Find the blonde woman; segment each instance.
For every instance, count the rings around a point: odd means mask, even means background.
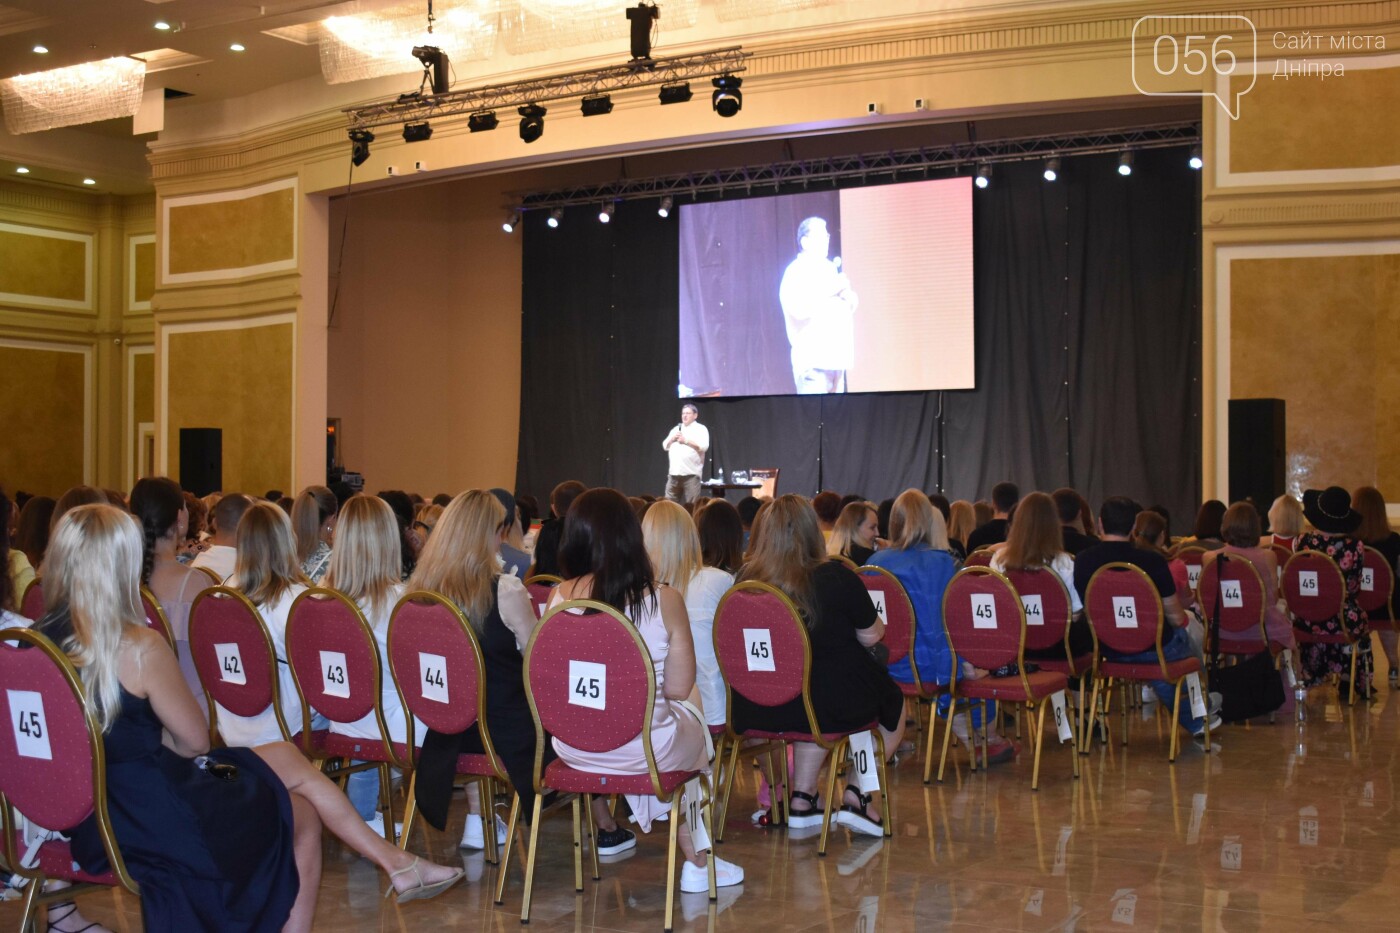
[[[973,504],[966,500],[956,500],[950,504],[950,516],[947,522],[947,533],[950,543],[950,548],[957,554],[965,555],[966,542],[971,534],[977,527],[977,518]]]
[[[534,797],[533,768],[536,749],[534,729],[523,681],[523,653],[536,623],[527,590],[518,578],[502,571],[496,553],[505,534],[506,510],[495,495],[486,490],[471,490],[456,496],[443,512],[421,554],[406,589],[437,592],[457,605],[471,623],[481,646],[486,677],[487,708],[486,719],[493,743],[507,770],[525,813],[532,813]],[[484,752],[476,726],[466,733],[447,736],[428,730],[423,740],[416,787],[418,803],[427,821],[441,829],[445,824],[457,754]],[[461,846],[475,849],[484,848],[484,821],[474,787],[468,794],[469,811]],[[494,821],[498,840],[504,842],[506,828],[498,816]],[[544,763],[553,759],[552,749],[544,748]]]
[[[682,506],[672,501],[662,500],[651,505],[642,521],[644,546],[651,561],[657,583],[668,585],[677,591],[684,601],[695,649],[696,679],[707,723],[712,726],[726,723],[726,689],[714,651],[713,638],[713,621],[718,602],[733,582],[733,575],[719,568],[703,565],[700,538],[694,521]]]
[[[140,901],[145,929],[153,930],[306,931],[312,928],[321,868],[321,824],[387,871],[400,900],[434,896],[461,879],[462,871],[426,863],[378,838],[358,819],[336,787],[289,744],[278,742],[254,748],[209,749],[207,728],[164,637],[146,626],[138,595],[143,537],[134,519],[109,505],[88,505],[72,509],[55,530],[45,582],[46,614],[34,628],[65,649],[82,674],[87,700],[104,733],[108,811],[128,868],[144,891]],[[92,818],[67,829],[77,862],[91,872],[105,870],[105,856]]]
[[[875,545],[878,534],[878,515],[874,504],[862,501],[848,503],[838,516],[831,535],[827,542],[828,555],[844,557],[852,561],[858,566],[866,565],[875,551]]]
[[[1292,495],[1284,494],[1276,498],[1267,513],[1270,535],[1261,537],[1261,547],[1282,546],[1294,551],[1298,538],[1304,530],[1304,518],[1301,504]]]
[[[296,556],[303,572],[311,583],[319,583],[328,570],[332,549],[332,543],[338,517],[339,505],[336,496],[325,486],[308,486],[296,497],[291,510],[291,520],[296,542]]]

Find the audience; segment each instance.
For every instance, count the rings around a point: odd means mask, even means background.
[[[827,541],[827,551],[829,555],[843,557],[860,566],[867,564],[874,553],[878,529],[878,517],[876,507],[866,501],[848,503],[842,510]]]
[[[1070,601],[1073,618],[1069,632],[1069,650],[1076,657],[1093,652],[1093,635],[1083,614],[1082,600],[1074,584],[1074,559],[1065,546],[1062,537],[1067,537],[1071,529],[1062,524],[1064,512],[1057,501],[1043,492],[1032,492],[1019,502],[1005,547],[995,550],[989,566],[1001,574],[1011,570],[1049,570],[1059,576],[1066,588]],[[1039,652],[1027,649],[1026,657],[1064,658],[1064,648],[1058,645]],[[1076,514],[1078,506],[1076,493]]]
[[[955,500],[950,505],[947,523],[950,550],[958,560],[965,560],[967,553],[966,543],[967,539],[977,527],[976,515],[973,504],[966,500]]]
[[[208,513],[203,501],[186,490],[182,494],[188,519],[187,527],[184,537],[176,543],[177,558],[183,563],[188,563],[199,553],[204,550],[208,519]]]
[[[197,568],[208,568],[222,581],[227,581],[235,573],[237,558],[237,535],[239,523],[253,503],[253,498],[239,493],[230,493],[221,497],[213,508],[214,532],[208,548],[195,557],[190,566]]]
[[[1055,490],[1051,495],[1061,529],[1063,549],[1072,558],[1076,556],[1099,542],[1098,538],[1085,532],[1082,525],[1082,516],[1086,503],[1082,496],[1074,489],[1067,487],[1062,487]]]
[[[1304,518],[1301,505],[1292,495],[1284,494],[1276,498],[1267,513],[1270,535],[1260,541],[1265,547],[1280,546],[1294,551],[1297,538],[1303,532]]]
[[[1366,546],[1378,551],[1389,565],[1393,574],[1400,572],[1400,535],[1392,531],[1388,520],[1385,499],[1375,486],[1361,486],[1353,493],[1353,505],[1363,518],[1355,534]],[[1395,684],[1400,681],[1400,662],[1397,658],[1397,633],[1389,624],[1381,623],[1374,626],[1388,661],[1388,683]],[[1395,618],[1400,618],[1400,584],[1392,590],[1391,614]]]
[[[1363,518],[1352,506],[1351,495],[1342,487],[1333,486],[1323,490],[1311,489],[1304,492],[1302,508],[1306,520],[1316,530],[1299,535],[1295,550],[1313,550],[1325,553],[1336,563],[1343,576],[1345,585],[1343,615],[1316,623],[1294,622],[1316,633],[1336,635],[1346,632],[1357,644],[1357,689],[1360,696],[1369,698],[1373,670],[1370,631],[1367,615],[1356,602],[1361,587],[1365,545],[1355,536]],[[1346,680],[1350,675],[1350,648],[1343,644],[1306,644],[1301,647],[1300,659],[1304,683],[1311,688],[1332,673],[1342,678],[1340,692],[1348,700],[1354,687]]]
[[[974,527],[979,528],[993,520],[995,511],[991,503],[986,500],[978,500],[972,503],[975,520]],[[969,554],[973,548],[969,547]]]
[[[326,574],[332,554],[332,546],[340,504],[334,494],[326,487],[312,485],[302,490],[293,502],[290,514],[296,545],[296,556],[304,575],[313,583],[319,583]]]
[[[401,490],[384,490],[375,494],[389,504],[394,514],[399,528],[401,540],[401,579],[408,579],[414,568],[419,550],[423,542],[421,535],[412,527],[414,512],[414,505],[409,495]]]
[[[1012,482],[1000,482],[993,487],[991,497],[993,512],[992,518],[985,523],[979,522],[979,527],[971,533],[965,543],[969,554],[981,548],[1004,542],[1009,528],[1009,517],[1020,498],[1019,488]]]
[[[817,516],[820,529],[824,537],[829,538],[839,517],[842,507],[841,497],[837,493],[830,491],[822,491],[812,498],[811,504]]]
[[[531,575],[561,576],[558,552],[565,517],[572,503],[586,488],[582,482],[570,480],[556,485],[550,495],[551,517],[542,523],[537,537],[534,554],[534,565],[530,572]]]
[[[733,576],[742,566],[744,533],[739,511],[724,499],[715,499],[693,519],[699,536],[702,563],[704,567],[716,568]]]
[[[1196,608],[1196,595],[1190,584],[1188,568],[1182,558],[1174,556],[1170,548],[1167,520],[1156,510],[1142,510],[1136,517],[1129,539],[1136,547],[1157,553],[1166,560],[1175,585],[1179,600],[1185,609]],[[1193,641],[1199,649],[1203,644],[1203,629],[1188,618],[1187,627]]]
[[[1220,500],[1211,499],[1203,503],[1197,515],[1192,535],[1184,540],[1182,544],[1213,550],[1223,547],[1224,543],[1221,537],[1221,529],[1226,507]]]
[[[30,565],[37,571],[41,566],[48,543],[51,527],[51,518],[57,502],[53,499],[45,496],[36,496],[30,498],[19,510],[16,534],[12,546],[24,553]]]
[[[527,575],[532,561],[531,556],[522,549],[523,537],[519,527],[515,498],[511,493],[502,488],[497,487],[488,490],[503,505],[504,513],[502,518],[501,539],[497,552],[502,562],[503,570],[523,580]]]

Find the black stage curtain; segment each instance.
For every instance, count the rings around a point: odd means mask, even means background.
[[[779,466],[779,491],[812,494],[822,487],[882,499],[910,486],[967,499],[986,497],[995,481],[1012,479],[1026,491],[1075,485],[1096,505],[1105,495],[1122,494],[1168,506],[1180,526],[1199,504],[1200,460],[1198,174],[1187,168],[1185,148],[1138,153],[1132,177],[1117,176],[1114,155],[1066,159],[1058,183],[1043,182],[1038,162],[998,165],[991,187],[974,193],[977,388],[971,391],[695,399],[712,438],[708,471]],[[660,442],[679,419],[677,310],[681,292],[727,297],[725,309],[742,307],[749,285],[725,279],[722,230],[700,223],[702,242],[685,245],[691,266],[680,270],[678,224],[658,218],[648,203],[621,204],[611,224],[602,226],[590,208],[570,209],[557,230],[532,212],[524,225],[523,350],[518,488],[542,498],[563,478],[614,486],[632,494],[662,491],[667,464]],[[791,385],[782,333],[750,346],[727,337],[721,317],[715,317],[711,353],[743,356],[755,377]]]

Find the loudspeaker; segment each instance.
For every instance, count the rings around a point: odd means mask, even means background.
[[[183,490],[200,497],[222,490],[222,430],[217,428],[180,428],[179,433],[179,452],[180,468],[179,483]]]
[[[1286,456],[1286,435],[1285,402],[1281,399],[1230,399],[1228,405],[1229,502],[1248,499],[1254,503],[1263,519],[1275,498],[1285,492]]]

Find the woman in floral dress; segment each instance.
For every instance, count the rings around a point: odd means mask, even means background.
[[[1372,657],[1367,613],[1355,602],[1361,588],[1365,545],[1353,535],[1361,520],[1361,515],[1351,507],[1351,495],[1341,487],[1334,486],[1323,490],[1306,490],[1303,497],[1303,513],[1314,530],[1300,535],[1295,547],[1295,551],[1314,550],[1327,554],[1341,570],[1345,585],[1344,609],[1341,615],[1318,623],[1303,623],[1295,619],[1295,625],[1305,626],[1315,633],[1334,635],[1347,631],[1360,653],[1357,665],[1358,688],[1362,697],[1369,697],[1372,674]],[[1342,677],[1340,690],[1343,698],[1348,698],[1352,686],[1346,679],[1350,673],[1350,659],[1347,644],[1306,644],[1300,649],[1304,682],[1311,687],[1333,673]]]

